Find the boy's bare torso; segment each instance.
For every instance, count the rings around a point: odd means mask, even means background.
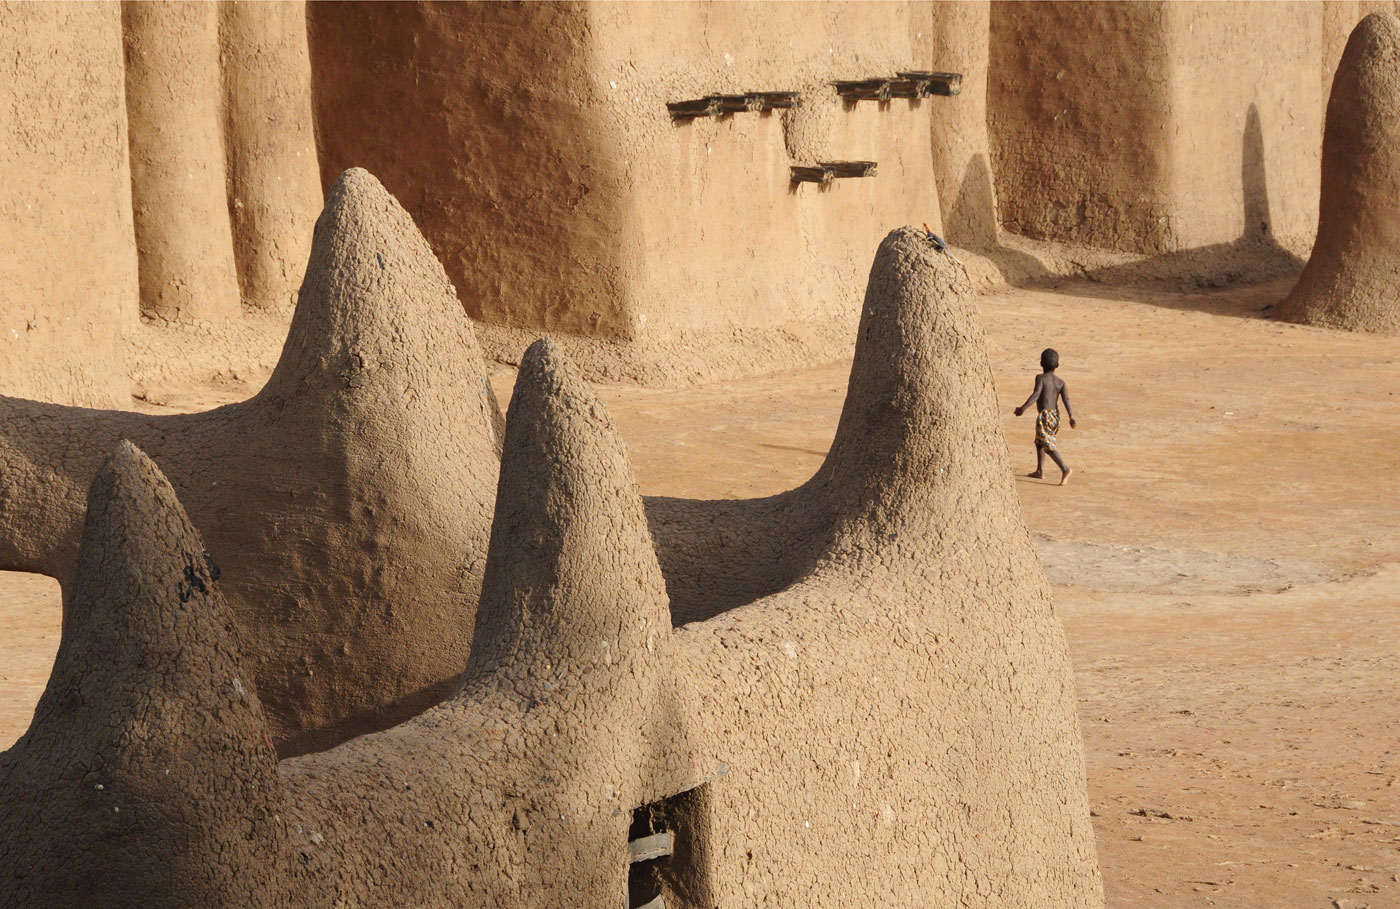
[[[1052,373],[1042,373],[1036,377],[1036,388],[1034,393],[1038,411],[1054,410],[1058,409],[1058,402],[1064,392],[1065,383]]]

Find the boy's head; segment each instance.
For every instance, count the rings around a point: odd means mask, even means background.
[[[1053,349],[1048,348],[1043,350],[1040,356],[1040,363],[1044,371],[1052,371],[1058,368],[1059,364],[1059,354]]]

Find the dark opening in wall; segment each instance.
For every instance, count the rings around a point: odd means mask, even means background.
[[[632,909],[680,909],[684,907],[715,907],[708,875],[708,826],[706,822],[708,801],[708,783],[696,788],[634,809],[629,834],[629,891],[628,906]]]

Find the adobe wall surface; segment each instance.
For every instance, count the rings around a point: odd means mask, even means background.
[[[94,6],[25,5],[5,13],[13,40],[37,48],[56,21],[53,46],[86,36],[74,62],[39,80],[61,49],[14,76],[16,120],[55,119],[45,154],[19,149],[0,168],[25,216],[5,227],[30,254],[7,287],[17,301],[55,297],[35,312],[0,310],[16,327],[0,358],[18,378],[0,391],[85,404],[121,393],[126,371],[79,364],[60,347],[95,352],[85,363],[117,364],[116,335],[140,313],[156,320],[226,325],[249,307],[282,311],[294,298],[324,182],[359,164],[379,174],[424,229],[495,356],[513,360],[535,331],[559,332],[590,375],[649,381],[768,369],[841,350],[853,331],[861,277],[850,256],[895,223],[927,224],[973,250],[996,245],[999,226],[1029,237],[1149,255],[1222,246],[1233,256],[1305,252],[1315,224],[1323,104],[1346,33],[1377,2],[1249,3],[555,4],[217,4],[127,4],[120,16]],[[960,96],[843,104],[828,83],[913,68],[963,72]],[[665,102],[745,90],[800,90],[803,108],[671,122]],[[820,187],[788,181],[788,166],[827,159],[874,159],[879,174]],[[90,322],[74,321],[61,301],[91,285]],[[32,207],[40,187],[61,204]],[[75,187],[109,182],[94,198]]]
[[[615,238],[622,220],[623,178],[609,145],[619,140],[598,117],[600,99],[588,70],[585,10],[575,4],[313,4],[308,14],[317,136],[322,176],[327,185],[346,167],[363,166],[378,176],[422,228],[473,319],[614,337],[626,334],[620,255]]]
[[[988,117],[1001,222],[1008,230],[1031,237],[1151,254],[1230,245],[1266,244],[1296,254],[1306,253],[1316,224],[1323,111],[1337,58],[1353,24],[1377,3],[1054,3],[992,2]]]
[[[1146,252],[1164,252],[1175,247],[1171,230],[1170,87],[1168,37],[1170,26],[1164,3],[1052,3],[995,2],[991,4],[988,97],[988,127],[1001,223],[1011,232],[1035,238]]]
[[[1286,247],[1304,255],[1316,225],[1322,119],[1315,113],[1325,106],[1316,75],[1322,40],[1322,5],[1308,2],[1271,4],[1189,2],[1166,4],[1169,93],[1164,116],[1171,159],[1169,197],[1170,240],[1177,249],[1273,237]]]
[[[322,201],[311,102],[311,77],[305,6],[303,2],[266,2],[227,0],[219,4],[220,59],[227,175],[227,202],[232,229],[233,248],[243,305],[266,310],[293,306],[310,249],[310,238]]]
[[[166,321],[224,323],[238,317],[244,304],[260,308],[291,307],[309,249],[309,236],[321,203],[311,120],[309,56],[303,3],[173,2],[123,4],[122,26],[126,52],[126,104],[131,122],[132,194],[141,277],[140,311],[145,316]]]
[[[930,56],[932,22],[921,5],[652,3],[590,5],[592,73],[624,152],[629,193],[622,239],[636,336],[675,336],[689,332],[775,326],[787,320],[842,320],[854,325],[864,278],[862,265],[850,251],[870,248],[896,223],[941,223],[929,142],[932,111],[961,99],[937,98],[844,104],[829,81],[885,76],[921,66]],[[801,91],[803,106],[780,113],[698,119],[674,126],[664,112],[666,101],[753,90]],[[789,166],[825,160],[874,160],[880,169],[874,178],[836,180],[829,188],[789,183]],[[696,54],[695,35],[705,35],[704,52]]]
[[[219,71],[219,10],[216,5],[190,2],[149,3],[123,2],[122,25],[126,59],[125,77],[136,250],[139,257],[142,313],[160,319],[222,321],[237,316],[240,301],[227,201]]]
[[[0,261],[0,389],[10,394],[93,405],[110,405],[128,396],[120,338],[127,319],[134,319],[137,274],[132,232],[131,188],[126,154],[127,124],[123,103],[121,9],[116,5],[6,3],[0,6],[0,79],[5,86],[0,112],[0,243],[8,252]]]
[[[854,323],[862,276],[849,250],[868,247],[894,223],[940,223],[929,145],[931,111],[958,98],[843,105],[829,81],[878,76],[927,65],[931,46],[929,9],[920,5],[744,4],[415,5],[325,5],[310,8],[318,133],[324,177],[354,163],[375,171],[415,216],[443,260],[472,315],[489,322],[641,342],[829,319]],[[674,124],[665,104],[717,92],[801,90],[805,106],[790,112],[744,113]],[[789,165],[823,159],[876,160],[878,177],[837,181],[826,189],[789,183]],[[538,77],[539,60],[549,60],[550,79]]]

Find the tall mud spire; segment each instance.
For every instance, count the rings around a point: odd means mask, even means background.
[[[385,404],[424,410],[447,396],[467,396],[494,432],[501,418],[489,394],[483,394],[481,358],[471,323],[465,318],[455,290],[411,217],[374,176],[359,167],[345,171],[331,188],[315,228],[310,255],[295,314],[277,367],[262,394],[302,406],[320,406],[325,398],[343,399],[343,410],[371,413]]]
[[[888,564],[893,557],[934,561],[949,553],[967,553],[974,535],[1003,537],[1026,558],[1034,559],[1018,515],[985,345],[967,275],[954,258],[936,249],[924,232],[908,227],[892,231],[881,243],[870,270],[845,405],[829,455],[810,481],[788,492],[764,499],[711,501],[651,498],[646,507],[678,623],[692,621],[782,589],[824,561],[872,558]]]
[[[906,227],[891,232],[880,244],[871,268],[844,407],[828,458],[807,488],[813,501],[826,500],[845,534],[894,534],[918,531],[926,546],[961,532],[980,510],[1016,511],[985,343],[966,271],[951,256],[936,249],[923,231]],[[870,544],[848,539],[841,546]],[[845,490],[859,490],[855,502]]]
[[[1288,320],[1349,330],[1400,334],[1400,214],[1400,19],[1384,11],[1367,15],[1352,31],[1334,78],[1327,111],[1322,154],[1322,176],[1318,227],[1313,252],[1295,288],[1280,306],[1280,314]]]
[[[561,766],[550,775],[571,778],[581,764],[595,780],[610,781],[618,794],[673,790],[696,776],[694,764],[680,759],[689,727],[661,719],[694,713],[687,687],[676,679],[669,602],[627,453],[607,410],[554,343],[545,339],[532,345],[524,357],[511,404],[496,511],[471,656],[460,697],[471,698],[491,689],[527,699],[569,758],[548,757]]]
[[[579,379],[556,346],[547,340],[534,343],[522,361],[507,429],[496,512],[467,681],[490,671],[538,683],[560,674],[560,684],[587,679],[595,667],[638,677],[646,672],[646,664],[670,649],[671,622],[665,589],[630,465],[615,427],[591,389]]]

